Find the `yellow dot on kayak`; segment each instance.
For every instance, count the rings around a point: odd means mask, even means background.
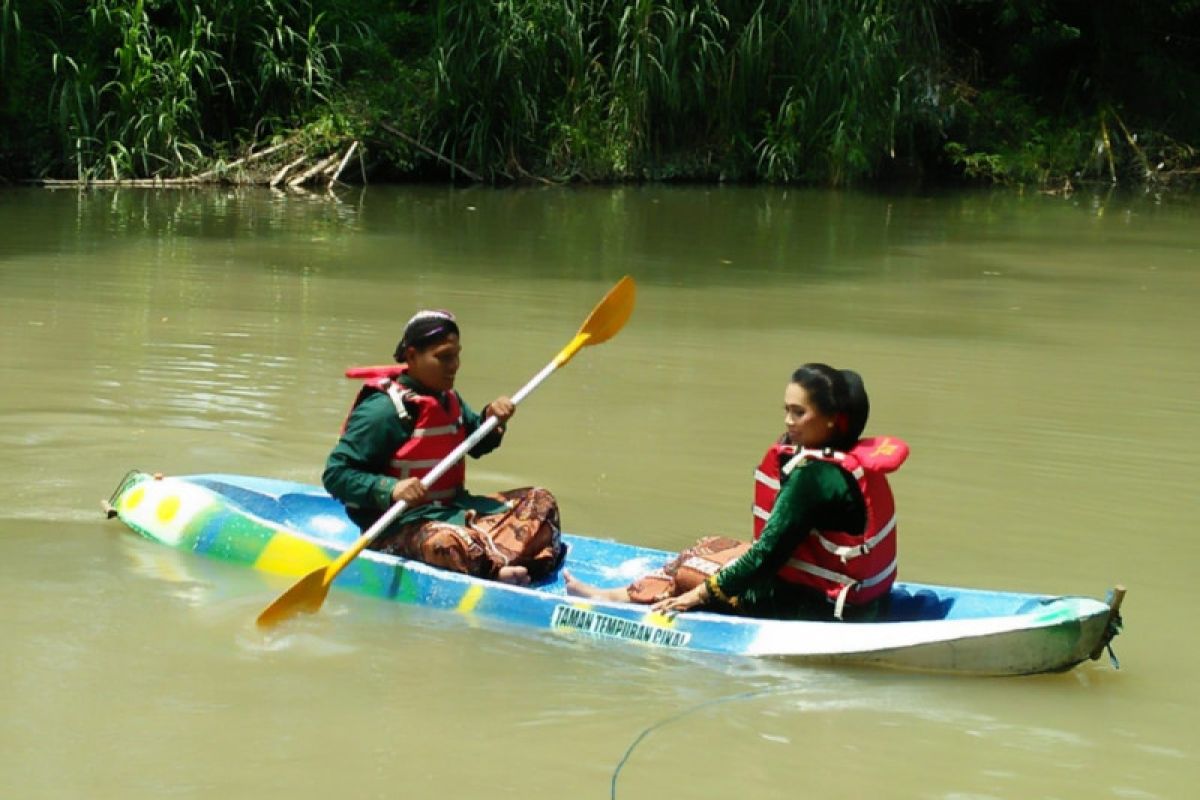
[[[467,590],[457,606],[458,611],[465,614],[473,612],[484,593],[484,587],[478,584],[473,584]]]
[[[654,611],[652,611],[644,617],[645,624],[652,626],[663,628],[671,628],[675,626],[675,617],[667,615]]]
[[[158,520],[165,523],[171,521],[180,509],[180,500],[178,496],[170,495],[162,500],[157,507],[155,512]]]
[[[121,504],[124,511],[131,511],[137,508],[141,503],[145,496],[145,492],[144,487],[139,486],[125,496]]]
[[[255,568],[268,573],[291,576],[304,575],[316,569],[328,566],[333,561],[321,547],[282,531],[278,531],[268,542],[255,561]]]

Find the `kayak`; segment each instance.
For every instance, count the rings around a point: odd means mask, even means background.
[[[875,665],[912,670],[978,675],[1017,675],[1064,671],[1102,654],[1120,628],[1119,608],[1124,589],[1114,589],[1106,603],[1089,597],[1045,595],[896,582],[883,618],[866,623],[766,619],[699,611],[668,617],[641,605],[569,596],[559,573],[533,586],[519,587],[447,571],[366,549],[339,574],[334,586],[378,597],[542,630],[554,635],[585,637],[600,644],[623,643],[725,655],[784,658],[801,662]],[[251,566],[266,573],[298,577],[329,564],[357,540],[362,531],[345,515],[342,504],[318,486],[258,477],[212,474],[168,477],[131,471],[104,505],[107,513],[144,537],[172,547]],[[565,563],[578,579],[599,586],[620,586],[665,563],[674,553],[608,540],[563,533],[568,548]]]

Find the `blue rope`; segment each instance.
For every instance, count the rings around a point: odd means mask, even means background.
[[[634,750],[651,732],[681,719],[705,708],[739,700],[747,699],[795,690],[791,687],[783,686],[746,692],[711,699],[687,708],[668,717],[664,718],[642,730],[626,750],[616,765],[611,781],[610,796],[611,800],[616,800],[616,792],[618,776]]]

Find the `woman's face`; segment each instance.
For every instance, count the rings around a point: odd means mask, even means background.
[[[789,383],[786,388],[784,401],[786,430],[789,439],[792,444],[810,448],[821,448],[834,434],[832,415],[826,415],[810,403],[808,392],[798,383]]]
[[[444,340],[423,349],[408,347],[406,354],[406,362],[409,367],[408,374],[427,389],[439,392],[448,391],[454,387],[456,374],[459,368],[461,348],[458,335],[452,333]]]

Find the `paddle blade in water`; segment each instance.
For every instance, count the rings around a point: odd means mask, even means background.
[[[328,593],[329,584],[326,580],[327,567],[321,567],[308,574],[280,596],[257,617],[257,626],[262,629],[269,628],[300,613],[315,613],[320,609]]]

